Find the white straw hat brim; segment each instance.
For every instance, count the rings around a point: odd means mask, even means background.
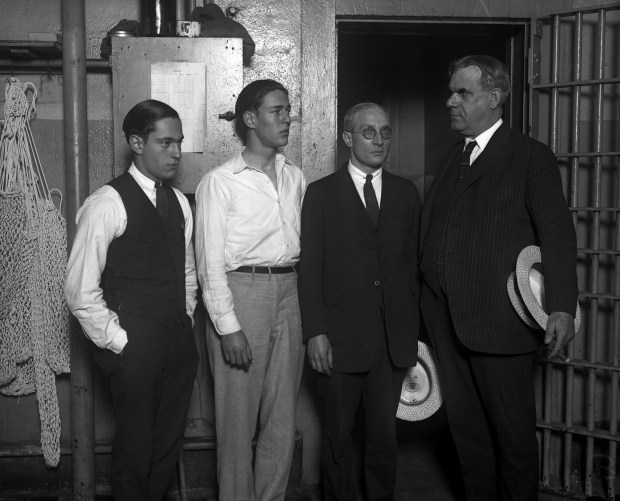
[[[409,368],[402,384],[401,395],[396,415],[398,419],[409,421],[421,421],[433,415],[442,406],[442,397],[439,384],[438,371],[430,350],[424,342],[418,340],[418,360],[416,366]]]
[[[546,329],[549,316],[544,309],[544,275],[533,267],[536,263],[542,263],[540,247],[532,245],[524,248],[520,253],[517,260],[515,272],[508,277],[507,288],[510,301],[519,316],[529,327]],[[574,318],[575,332],[579,329],[581,318],[579,303],[577,302]]]

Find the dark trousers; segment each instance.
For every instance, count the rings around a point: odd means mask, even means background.
[[[536,438],[536,417],[533,378],[533,354],[497,355],[470,351],[460,343],[454,329],[445,295],[437,296],[428,286],[423,285],[421,301],[422,311],[438,358],[440,381],[450,427],[458,453],[469,501],[533,501],[537,500],[538,478],[538,446]]]
[[[368,371],[360,373],[332,373],[331,377],[319,373],[317,382],[319,395],[322,401],[321,417],[323,434],[321,448],[322,479],[324,499],[343,501],[356,500],[356,485],[353,479],[353,468],[354,458],[352,434],[357,409],[361,401],[365,415],[365,448],[364,467],[366,491],[369,501],[393,500],[396,474],[397,450],[395,427],[395,416],[406,369],[396,367],[392,364],[387,347],[385,333],[381,332],[373,366]]]
[[[191,327],[178,321],[174,328],[169,328],[145,318],[119,312],[121,326],[128,332],[128,342],[121,357],[108,350],[95,349],[95,359],[104,371],[109,381],[112,395],[115,429],[112,454],[111,483],[115,501],[135,501],[140,500],[159,501],[164,498],[175,468],[182,442],[188,409],[199,359]]]

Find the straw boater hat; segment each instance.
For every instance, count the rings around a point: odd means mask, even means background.
[[[418,356],[417,365],[408,370],[402,385],[401,394],[396,416],[402,420],[413,421],[419,421],[428,418],[438,410],[442,403],[442,398],[440,390],[437,369],[430,350],[424,342],[418,341]]]
[[[541,261],[540,247],[532,245],[524,248],[520,253],[517,260],[515,271],[508,276],[507,287],[510,300],[519,317],[530,327],[545,330],[549,316],[544,309],[544,275],[533,266]],[[581,316],[579,305],[577,302],[574,323],[576,332],[580,326]]]

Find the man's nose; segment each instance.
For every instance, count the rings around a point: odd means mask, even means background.
[[[377,132],[373,138],[373,144],[380,145],[384,144],[384,140],[381,134],[381,132]]]
[[[181,144],[177,142],[172,143],[171,152],[171,156],[174,158],[180,158],[181,156]]]
[[[457,104],[457,98],[456,93],[452,93],[446,102],[446,106],[449,107],[455,107]]]
[[[286,110],[284,110],[282,116],[282,123],[289,124],[290,124],[291,120],[290,115],[290,111]]]

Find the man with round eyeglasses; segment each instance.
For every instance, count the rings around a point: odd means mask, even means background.
[[[362,404],[366,424],[364,474],[367,499],[371,501],[394,499],[397,450],[395,431],[395,416],[405,370],[416,363],[418,323],[418,274],[417,259],[420,200],[414,184],[382,169],[389,152],[392,134],[387,111],[376,103],[360,103],[348,110],[344,119],[343,141],[350,149],[350,160],[335,173],[311,184],[307,189],[302,209],[299,291],[303,334],[311,366],[317,373],[317,387],[321,403],[322,440],[321,453],[323,495],[326,500],[356,500],[356,484],[353,480],[353,457],[352,430],[358,407]]]

